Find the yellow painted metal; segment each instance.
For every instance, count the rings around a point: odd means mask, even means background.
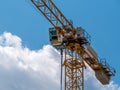
[[[73,26],[62,13],[52,1],[53,0],[31,0],[33,4],[37,7],[40,12],[42,12],[42,13],[53,26],[56,27],[57,26],[62,27],[69,26],[72,30],[74,27]]]
[[[84,66],[85,68],[84,64],[83,60],[82,60],[76,52],[77,51],[73,51],[71,50],[66,48],[64,54],[65,52],[65,59],[63,64],[64,68],[64,75],[65,81],[64,90],[84,90],[84,77],[83,79],[84,75]]]
[[[57,7],[52,1],[53,0],[31,0],[32,2],[36,7],[56,29],[56,30],[58,37],[61,37],[61,35],[64,39],[63,43],[61,44],[60,49],[62,48],[65,54],[65,57],[63,65],[64,67],[64,90],[84,90],[84,66],[85,68],[84,62],[85,62],[94,70],[96,74],[96,78],[103,84],[108,84],[110,79],[111,79],[111,76],[114,76],[115,72],[105,63],[100,62],[97,57],[97,55],[93,50],[91,53],[91,49],[93,48],[89,48],[87,51],[87,47],[90,45],[88,41],[88,43],[81,43],[75,36],[76,31],[77,31],[71,23],[67,19]],[[100,77],[98,74],[99,72],[101,75]],[[60,45],[56,44],[54,44],[58,46]],[[102,79],[105,77],[106,77],[106,79]],[[107,80],[107,82],[105,81],[103,80]],[[95,55],[95,59],[94,57]],[[92,54],[94,55],[91,55]]]

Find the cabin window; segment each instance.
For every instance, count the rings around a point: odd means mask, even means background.
[[[57,33],[55,28],[49,28],[49,33],[50,41],[57,40],[58,40]]]
[[[58,40],[57,36],[52,36],[52,40]]]

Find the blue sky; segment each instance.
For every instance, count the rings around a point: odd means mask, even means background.
[[[117,73],[115,77],[113,77],[114,82],[120,85],[120,79],[119,81],[120,75],[120,69],[119,71],[120,65],[119,67],[120,62],[119,58],[120,54],[120,34],[119,36],[120,30],[120,1],[118,0],[76,0],[78,1],[72,0],[53,0],[58,7],[64,14],[67,18],[73,21],[75,27],[76,26],[82,26],[91,36],[92,41],[91,44],[96,51],[99,55],[101,57],[105,57],[110,65],[115,68]],[[24,45],[32,50],[36,50],[40,49],[44,45],[50,44],[49,43],[48,32],[48,28],[52,26],[51,25],[37,9],[31,4],[30,0],[1,0],[0,3],[0,34],[1,34],[6,31],[16,35],[20,37],[21,38]]]

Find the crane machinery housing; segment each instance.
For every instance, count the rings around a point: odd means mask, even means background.
[[[49,38],[51,43],[57,50],[61,50],[61,86],[61,90],[63,89],[66,90],[84,90],[84,75],[85,63],[87,63],[92,69],[95,73],[96,78],[104,85],[109,84],[111,77],[115,75],[115,70],[108,65],[105,59],[100,59],[99,57],[90,44],[90,35],[81,27],[74,27],[73,25],[62,13],[53,2],[52,0],[31,0],[31,1],[34,5],[45,17],[52,25],[53,26],[49,28]],[[64,73],[63,75],[63,66],[64,68]],[[64,87],[63,86],[63,80],[64,82]],[[64,52],[64,56],[63,58],[63,54]],[[64,74],[64,77],[63,79],[62,77],[63,77]]]

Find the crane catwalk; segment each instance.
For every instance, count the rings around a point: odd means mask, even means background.
[[[85,30],[81,27],[79,27],[75,28],[70,22],[62,13],[53,2],[52,0],[31,0],[31,1],[36,7],[45,17],[52,25],[53,26],[49,28],[49,38],[51,43],[57,50],[61,50],[61,86],[61,90],[63,89],[66,90],[84,90],[84,75],[85,63],[86,63],[92,68],[95,73],[96,78],[104,85],[109,84],[111,77],[115,75],[115,70],[110,67],[105,60],[98,58],[98,56],[97,54],[91,46],[90,43],[90,38],[89,34],[85,32]],[[63,57],[63,52],[64,54],[64,59],[62,59]],[[64,86],[63,84],[62,82],[64,82]],[[64,75],[64,78],[62,78],[63,77]],[[64,70],[63,68],[64,66]]]

